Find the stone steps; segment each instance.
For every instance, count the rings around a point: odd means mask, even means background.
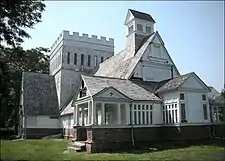
[[[70,142],[68,148],[67,146],[68,151],[74,151],[79,152],[86,151],[85,141],[84,143],[84,141],[73,141],[71,144]]]

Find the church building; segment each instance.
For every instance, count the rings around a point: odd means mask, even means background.
[[[51,47],[50,62],[50,75],[24,72],[22,84],[20,109],[20,135],[26,138],[39,138],[47,135],[61,133],[64,137],[73,139],[76,143],[80,141],[87,151],[96,152],[108,150],[142,146],[161,141],[172,140],[205,139],[222,135],[225,116],[224,98],[212,87],[207,86],[194,72],[184,74],[180,74],[169,53],[159,33],[155,28],[155,20],[149,14],[129,9],[125,18],[126,44],[123,50],[118,53],[114,53],[114,41],[112,38],[98,37],[93,35],[74,33],[70,34],[68,31],[63,31]]]

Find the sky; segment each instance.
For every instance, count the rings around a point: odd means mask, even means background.
[[[38,47],[45,47],[50,48],[53,43],[62,31],[65,30],[72,32],[86,33],[92,35],[104,36],[108,38],[114,38],[115,48],[116,53],[125,48],[125,30],[124,21],[128,9],[132,9],[148,13],[156,20],[155,28],[159,33],[163,40],[167,49],[180,73],[183,74],[191,72],[195,72],[208,86],[213,86],[220,92],[224,87],[224,82],[225,78],[224,73],[224,63],[225,59],[224,54],[224,1],[192,1],[169,1],[165,2],[161,1],[112,1],[108,2],[104,1],[91,2],[87,1],[46,1],[46,9],[43,13],[42,22],[34,26],[34,29],[27,29],[28,33],[31,35],[32,39],[26,39],[22,46],[26,49]]]

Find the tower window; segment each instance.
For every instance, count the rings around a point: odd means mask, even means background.
[[[104,57],[101,57],[101,64],[104,60]]]
[[[90,68],[91,64],[91,57],[92,56],[88,55],[88,65]]]
[[[132,25],[128,28],[128,32],[129,34],[133,32],[133,25]]]
[[[67,64],[70,64],[70,52],[68,52],[67,59]]]
[[[151,33],[151,27],[147,26],[146,27],[146,33]]]
[[[137,24],[137,30],[139,31],[143,31],[143,25],[139,24]]]
[[[81,54],[81,65],[84,65],[84,54]]]
[[[77,65],[77,53],[74,53],[74,65]]]
[[[94,66],[97,66],[98,62],[98,57],[96,55],[94,58]]]

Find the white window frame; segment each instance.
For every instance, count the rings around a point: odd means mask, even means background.
[[[178,114],[179,116],[178,109],[178,104],[176,103],[167,103],[163,105],[162,108],[162,123],[165,124],[172,124],[180,122],[178,120]]]
[[[153,124],[153,104],[144,104],[134,103],[132,107],[132,113],[131,111],[132,119],[132,124],[135,125],[148,125]]]

